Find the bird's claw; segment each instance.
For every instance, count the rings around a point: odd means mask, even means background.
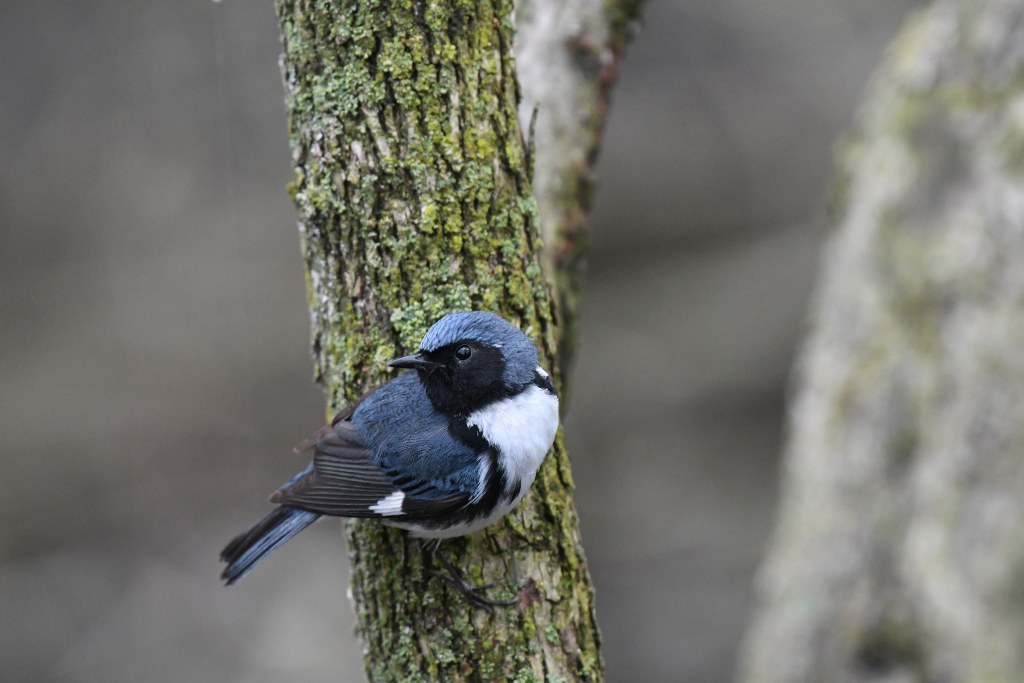
[[[506,600],[493,600],[485,597],[482,593],[498,585],[496,581],[480,585],[471,584],[455,572],[430,569],[429,574],[444,581],[459,592],[472,604],[480,608],[492,611],[496,607],[509,607],[519,603],[518,598],[513,598]]]
[[[461,593],[473,606],[491,611],[496,607],[508,607],[518,604],[519,600],[515,597],[507,600],[492,600],[486,597],[481,593],[496,586],[498,582],[491,582],[480,585],[475,585],[467,581],[458,570],[439,550],[439,542],[433,542],[428,548],[430,552],[429,556],[431,560],[437,560],[445,570],[443,571],[428,566],[428,574],[440,579]]]

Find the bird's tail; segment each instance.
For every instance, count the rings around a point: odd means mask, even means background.
[[[289,506],[280,506],[266,516],[251,528],[236,537],[221,552],[221,560],[228,563],[221,575],[227,586],[233,584],[246,574],[267,555],[282,545],[322,516],[318,513]]]

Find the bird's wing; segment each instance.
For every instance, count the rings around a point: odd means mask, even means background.
[[[325,425],[302,441],[293,448],[294,452],[301,453],[311,449],[332,433],[335,426],[344,421],[348,421],[362,402],[379,388],[379,387],[367,391],[357,398],[355,402],[339,410],[332,419],[329,424]]]
[[[328,429],[315,445],[312,468],[273,494],[271,502],[299,507],[324,514],[348,517],[384,517],[400,519],[407,517],[430,517],[463,506],[470,500],[471,492],[462,489],[457,482],[436,479],[425,481],[421,478],[386,472],[375,461],[351,422],[343,419]]]

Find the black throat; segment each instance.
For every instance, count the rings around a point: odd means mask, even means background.
[[[428,397],[435,408],[446,415],[464,417],[498,400],[517,394],[523,388],[508,386],[504,379],[505,363],[499,348],[483,346],[473,344],[473,355],[467,362],[459,362],[453,351],[464,343],[441,348],[424,355],[436,364],[428,369],[418,371],[420,380]]]

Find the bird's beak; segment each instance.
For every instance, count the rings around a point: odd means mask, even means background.
[[[416,354],[395,359],[388,363],[389,367],[396,368],[405,368],[421,370],[428,370],[438,365],[438,364],[425,358],[422,354]]]

